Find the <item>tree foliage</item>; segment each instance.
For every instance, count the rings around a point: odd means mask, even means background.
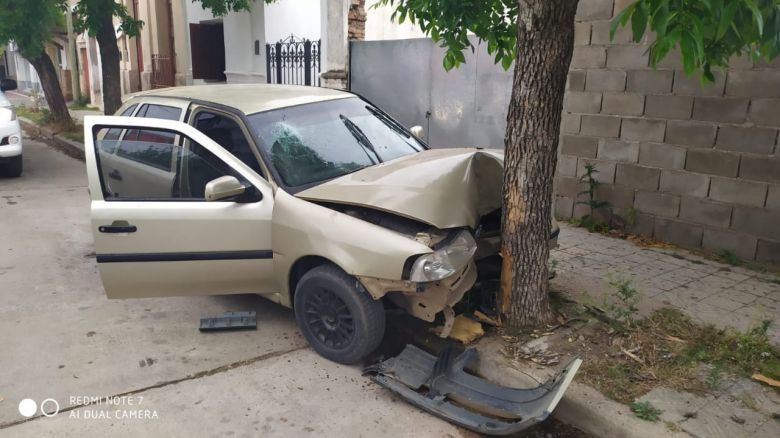
[[[129,12],[125,6],[113,0],[80,0],[76,5],[74,9],[74,29],[78,32],[86,32],[92,37],[96,36],[107,14],[118,18],[120,23],[118,30],[130,37],[136,37],[140,35],[140,30],[144,24],[143,21],[135,19]]]
[[[50,41],[52,36],[51,30],[63,24],[64,1],[60,0],[0,0],[0,44],[4,45],[11,41],[16,43],[22,56],[29,59],[37,57],[43,53],[46,43]]]
[[[649,28],[656,36],[649,50],[650,63],[654,67],[677,46],[680,50],[686,74],[701,72],[705,80],[713,80],[712,67],[727,67],[730,57],[746,53],[754,58],[772,59],[780,53],[780,0],[638,0],[619,13],[612,22],[611,37],[620,25],[631,25],[634,41],[640,42]],[[487,52],[507,70],[516,57],[517,22],[521,0],[477,0],[463,1],[441,0],[381,0],[373,6],[388,5],[395,9],[391,18],[401,23],[408,19],[419,26],[421,30],[447,50],[442,61],[444,68],[448,70],[465,62],[464,49],[475,49],[467,37],[471,31],[478,39],[487,43]]]

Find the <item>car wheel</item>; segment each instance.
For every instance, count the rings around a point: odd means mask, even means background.
[[[385,329],[385,315],[382,303],[372,298],[359,281],[334,265],[326,264],[313,268],[302,277],[297,285],[294,297],[294,308],[296,319],[303,334],[314,350],[324,357],[335,362],[346,364],[356,363],[374,351],[382,340]]]
[[[9,177],[17,177],[21,176],[23,168],[23,163],[21,155],[10,158],[9,161],[3,166],[4,174]]]

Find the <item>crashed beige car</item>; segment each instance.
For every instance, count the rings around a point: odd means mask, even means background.
[[[445,335],[453,320],[453,307],[477,281],[480,262],[497,273],[503,152],[473,149],[429,149],[418,137],[375,106],[353,94],[321,88],[269,85],[209,85],[155,90],[132,96],[114,116],[85,118],[86,157],[97,262],[108,297],[123,298],[256,293],[292,309],[306,339],[323,357],[346,364],[361,360],[379,345],[385,331],[385,307],[396,306],[428,322],[441,314]]]

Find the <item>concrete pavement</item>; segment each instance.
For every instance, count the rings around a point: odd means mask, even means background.
[[[310,434],[329,436],[460,436],[469,434],[403,403],[361,376],[359,367],[344,367],[321,359],[306,346],[295,325],[291,311],[255,296],[188,297],[117,301],[106,299],[97,271],[89,226],[89,207],[84,164],[42,144],[25,139],[25,172],[20,179],[0,179],[0,292],[3,298],[0,320],[0,436],[127,436],[150,435],[175,436],[284,436]],[[200,334],[197,329],[199,318],[228,310],[257,310],[258,331]],[[60,414],[50,418],[39,416],[25,422],[18,410],[19,401],[28,398],[39,402],[49,398],[59,402]],[[137,404],[99,404],[72,409],[85,401],[74,397],[104,397],[129,393]],[[155,411],[158,418],[147,418],[136,411]],[[55,406],[48,401],[47,412]]]

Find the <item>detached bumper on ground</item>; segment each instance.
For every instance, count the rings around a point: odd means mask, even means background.
[[[506,435],[518,432],[546,419],[560,401],[582,362],[581,358],[575,358],[556,376],[536,388],[520,389],[500,386],[469,373],[465,369],[474,369],[478,355],[477,350],[471,348],[456,356],[452,349],[445,349],[436,357],[412,345],[407,345],[401,354],[368,368],[366,372],[376,374],[371,378],[378,384],[395,392],[411,403],[446,420],[479,433],[494,435]]]

